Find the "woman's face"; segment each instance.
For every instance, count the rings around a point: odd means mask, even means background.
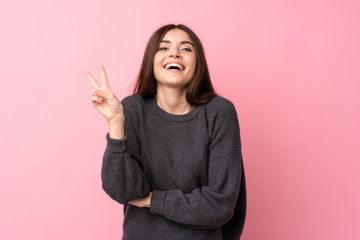
[[[189,82],[193,79],[194,74],[196,65],[196,58],[194,49],[193,44],[190,39],[187,33],[180,29],[172,29],[167,32],[164,37],[160,44],[157,52],[154,58],[154,73],[158,86],[163,85],[168,87],[179,88],[183,88],[187,86]]]

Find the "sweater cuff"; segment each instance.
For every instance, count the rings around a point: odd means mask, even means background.
[[[152,194],[150,206],[150,212],[153,214],[158,214],[163,216],[164,204],[165,196],[166,192],[164,191],[153,191]]]
[[[127,144],[127,138],[126,134],[122,139],[112,139],[109,135],[109,133],[106,134],[107,143],[106,150],[110,152],[116,153],[120,153],[124,152],[128,149]]]

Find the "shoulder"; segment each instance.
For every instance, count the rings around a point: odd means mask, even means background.
[[[134,94],[124,98],[121,102],[122,103],[125,116],[126,117],[130,117],[134,120],[141,117],[144,113],[145,108],[147,108],[148,104],[146,103],[150,102],[146,99],[145,99],[138,95]]]
[[[213,98],[210,102],[206,104],[206,110],[209,116],[210,115],[235,115],[233,114],[237,115],[236,113],[236,109],[233,103],[229,100],[223,97],[219,96]]]
[[[128,109],[130,109],[130,111],[135,112],[141,110],[141,111],[144,109],[149,107],[152,99],[144,98],[136,94],[135,94],[128,96],[123,99],[122,100],[121,102],[124,108],[124,111]]]
[[[239,123],[237,113],[234,104],[229,100],[223,97],[216,97],[208,103],[206,107],[206,111],[211,147],[212,150],[217,149],[222,149],[217,152],[225,153],[224,152],[238,151],[240,145],[240,134]]]
[[[141,106],[144,102],[144,99],[138,95],[137,94],[133,94],[133,95],[128,96],[124,98],[121,102],[124,106],[135,106],[140,104]]]

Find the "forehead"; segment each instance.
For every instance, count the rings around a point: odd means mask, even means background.
[[[171,29],[165,34],[162,40],[165,40],[173,42],[178,42],[187,41],[191,42],[191,40],[188,34],[184,31],[180,29]]]

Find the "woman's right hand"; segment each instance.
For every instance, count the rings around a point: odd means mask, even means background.
[[[97,82],[91,74],[90,72],[86,71],[85,74],[91,84],[93,88],[91,91],[92,94],[91,99],[94,106],[98,111],[108,122],[110,130],[110,137],[115,138],[122,138],[124,134],[123,132],[125,117],[124,119],[123,107],[121,103],[109,87],[104,67],[103,65],[100,65],[100,69],[101,87]]]

